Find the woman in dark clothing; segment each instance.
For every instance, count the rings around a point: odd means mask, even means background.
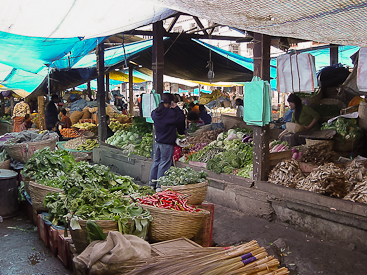
[[[149,184],[153,189],[160,188],[160,187],[156,185],[156,180],[163,176],[165,172],[170,168],[174,151],[174,147],[177,135],[177,132],[182,135],[185,130],[185,116],[181,109],[177,105],[174,101],[174,96],[165,92],[162,96],[162,100],[158,107],[154,110],[152,112],[151,116],[154,122],[155,132],[155,153],[153,162],[150,173]]]

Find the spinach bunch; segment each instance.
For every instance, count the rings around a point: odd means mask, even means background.
[[[165,173],[163,177],[160,177],[157,181],[158,185],[169,186],[184,185],[189,184],[193,184],[202,182],[206,181],[207,173],[203,171],[198,172],[194,170],[189,167],[183,168],[174,167],[170,167]]]

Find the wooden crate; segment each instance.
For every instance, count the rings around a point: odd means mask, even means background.
[[[58,235],[61,234],[61,236],[64,232],[64,230],[58,230],[50,226],[48,231],[49,235],[48,239],[49,241],[49,247],[52,253],[56,256],[58,255]]]
[[[44,242],[46,247],[49,247],[49,236],[48,231],[50,226],[46,225],[43,219],[41,214],[38,214],[37,217],[37,223],[38,233],[39,239],[43,241]]]
[[[63,231],[58,233],[58,245],[57,250],[58,248],[57,256],[65,267],[66,268],[70,269],[72,267],[71,262],[71,257],[69,247],[70,243],[72,243],[72,241],[70,233],[68,231],[68,237],[64,237],[64,233]]]
[[[206,210],[210,212],[210,215],[206,217],[207,218],[203,221],[203,225],[202,228],[198,233],[192,240],[204,247],[208,247],[212,246],[213,225],[214,217],[214,204],[212,203],[203,203],[200,205],[195,206],[197,207]]]
[[[160,256],[175,254],[179,253],[183,248],[191,249],[200,248],[201,246],[193,241],[190,240],[184,237],[180,238],[179,238],[171,240],[160,242],[155,243],[151,245],[152,249],[153,252]]]
[[[270,167],[272,167],[276,165],[278,163],[284,160],[290,159],[292,156],[292,151],[290,150],[285,150],[287,151],[276,152],[270,153],[269,156],[269,163]]]

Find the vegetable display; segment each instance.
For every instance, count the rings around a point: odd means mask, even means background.
[[[335,120],[334,120],[330,123],[326,122],[322,124],[321,130],[328,129],[332,129],[336,130],[336,137],[340,137],[339,138],[348,140],[349,139],[357,139],[363,136],[363,132],[358,125],[357,120],[357,119],[352,118],[348,118],[340,117]]]
[[[60,133],[63,137],[70,138],[76,138],[80,136],[80,134],[76,131],[74,129],[68,128],[62,128],[61,130],[60,128]]]
[[[137,144],[139,141],[139,136],[137,133],[133,133],[129,131],[123,130],[118,130],[113,136],[109,137],[106,141],[106,143],[117,147],[123,148],[130,143],[131,144]]]
[[[153,138],[152,134],[148,133],[146,135],[142,137],[140,144],[136,145],[134,148],[134,154],[138,155],[148,158],[152,157],[151,156],[152,148]]]
[[[94,148],[99,146],[99,144],[97,139],[87,139],[84,143],[80,144],[76,149],[76,150],[83,151],[89,151],[93,149]]]
[[[252,131],[251,129],[244,129],[240,128],[238,129],[231,129],[227,132],[219,133],[216,140],[207,145],[201,150],[189,156],[187,161],[194,161],[205,162],[207,165],[207,169],[213,171],[218,174],[222,173],[233,174],[241,176],[249,177],[249,173],[252,169],[253,162]]]
[[[185,199],[183,195],[169,189],[166,190],[161,192],[159,192],[153,195],[144,197],[142,198],[138,198],[139,203],[145,205],[149,205],[161,208],[179,211],[198,212],[202,211],[201,210],[201,209],[195,207],[187,204],[187,199]]]
[[[206,181],[207,173],[203,171],[198,172],[189,167],[183,168],[174,167],[170,167],[164,174],[165,175],[161,177],[157,180],[157,184],[165,186],[171,186],[182,185],[193,184],[202,182]]]
[[[273,140],[273,141],[269,143],[269,149],[270,153],[277,152],[285,151],[290,149],[288,142],[279,140]]]
[[[115,132],[119,130],[127,130],[133,125],[130,123],[125,123],[123,124],[116,120],[117,121],[111,121],[108,126],[113,132]]]
[[[129,131],[139,136],[143,136],[148,133],[151,134],[153,129],[152,127],[153,127],[151,123],[146,122],[146,119],[143,117],[134,117],[132,126],[129,129]]]

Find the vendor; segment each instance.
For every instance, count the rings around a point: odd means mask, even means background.
[[[236,109],[236,116],[239,117],[243,117],[244,111],[243,100],[241,98],[237,98],[235,101]]]
[[[23,122],[25,118],[26,114],[30,115],[30,109],[29,105],[22,100],[19,102],[14,106],[12,120],[13,118],[13,132],[20,132],[21,130],[21,125]]]
[[[210,124],[211,124],[212,120],[212,117],[208,114],[206,109],[204,105],[200,104],[199,107],[199,111],[200,111],[198,115],[199,119],[201,119],[204,123],[205,125]]]
[[[32,123],[31,118],[29,114],[26,114],[24,119],[20,127],[20,130],[23,131],[27,130],[32,127]]]
[[[162,93],[162,101],[156,109],[152,111],[151,116],[154,122],[155,134],[155,145],[154,160],[150,170],[149,184],[152,189],[159,190],[160,186],[156,186],[156,180],[163,176],[165,172],[171,167],[174,151],[175,141],[176,143],[177,131],[180,135],[184,134],[185,128],[185,116],[181,109],[177,105],[174,101],[174,95],[167,93]]]
[[[198,127],[205,125],[204,121],[203,121],[195,111],[189,111],[187,115],[187,120],[188,128],[191,128],[191,125],[196,124],[197,128]]]
[[[59,99],[57,95],[55,94],[53,94],[51,98],[51,100],[47,105],[45,109],[45,119],[46,129],[55,131],[55,129],[59,121],[58,116],[59,113],[57,107],[55,106],[59,103]]]
[[[299,124],[303,126],[303,131],[312,131],[319,130],[320,126],[319,127],[318,121],[320,117],[320,115],[310,107],[306,105],[302,104],[302,100],[296,95],[294,93],[290,94],[287,100],[291,109],[294,110],[292,117],[291,122]]]
[[[66,115],[67,113],[65,109],[62,109],[60,112],[61,122],[61,124],[60,122],[62,128],[71,128],[72,123],[69,117]]]

